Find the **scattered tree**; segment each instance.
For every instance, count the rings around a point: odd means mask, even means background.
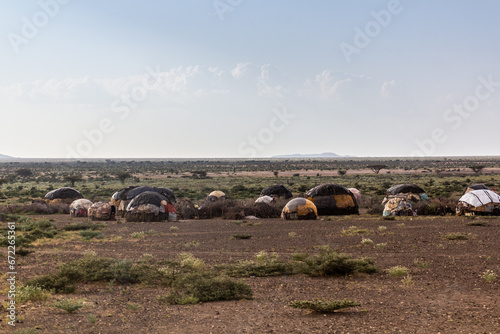
[[[476,174],[480,174],[485,167],[484,165],[475,165],[471,166],[468,166],[468,168],[472,169]]]
[[[33,172],[28,168],[21,168],[16,171],[16,173],[17,175],[23,178],[28,177],[33,175]]]
[[[82,181],[83,179],[82,175],[76,174],[74,175],[68,175],[64,177],[64,180],[70,182],[72,187],[74,187],[76,182]]]
[[[134,177],[128,172],[119,172],[121,173],[117,173],[116,176],[120,181],[122,184],[123,185],[124,185],[127,178],[129,178]]]
[[[6,184],[8,182],[7,179],[3,178],[0,178],[0,188],[4,185],[2,184]]]
[[[379,164],[376,164],[372,165],[368,165],[367,167],[371,169],[375,174],[379,174],[380,170],[383,169],[387,168],[389,166],[385,165]]]

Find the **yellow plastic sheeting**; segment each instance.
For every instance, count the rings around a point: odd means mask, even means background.
[[[212,192],[207,196],[213,196],[220,199],[221,198],[226,196],[224,192],[220,191],[216,190],[218,191],[214,191]]]
[[[346,194],[342,194],[340,195],[333,195],[334,198],[337,206],[339,208],[346,208],[353,207],[357,206],[355,204],[352,196]]]

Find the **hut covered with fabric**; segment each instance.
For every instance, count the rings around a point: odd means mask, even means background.
[[[90,200],[86,199],[78,199],[73,201],[70,205],[69,210],[70,208],[70,216],[75,217],[87,217],[88,215],[88,210],[92,205],[93,204]]]
[[[100,202],[93,203],[91,207],[88,210],[88,215],[91,220],[98,221],[110,221],[115,219],[116,211],[116,207],[110,202],[104,202],[100,201]]]
[[[261,203],[267,204],[270,205],[276,202],[275,198],[274,198],[270,196],[265,195],[258,198],[255,202],[256,204]]]
[[[348,188],[348,189],[354,196],[358,205],[360,204],[362,197],[362,195],[360,191],[356,188]]]
[[[500,195],[490,190],[484,189],[480,189],[478,190],[473,190],[463,195],[459,200],[456,209],[456,215],[500,215]]]
[[[383,216],[412,216],[417,215],[413,209],[411,202],[401,197],[395,197],[388,200],[385,205],[383,213]]]
[[[483,184],[481,183],[476,183],[474,184],[470,184],[466,189],[464,193],[465,194],[472,191],[477,190],[489,190],[489,188]]]
[[[340,215],[359,214],[359,207],[355,198],[354,194],[345,187],[337,184],[327,183],[315,187],[309,190],[306,194],[306,198],[314,203],[317,209],[319,215]]]
[[[126,209],[127,206],[131,199],[127,199],[128,192],[136,188],[138,188],[138,186],[128,186],[130,187],[123,188],[114,193],[111,197],[111,203],[115,206],[117,213],[117,215],[122,217],[125,215]]]
[[[82,194],[78,191],[75,189],[68,187],[63,187],[61,188],[55,189],[47,193],[44,198],[49,204],[64,203],[71,204],[74,200],[83,198]]]
[[[409,183],[404,184],[400,184],[390,187],[387,191],[386,196],[381,204],[385,204],[389,200],[396,197],[403,198],[407,200],[416,202],[421,201],[426,201],[428,198],[426,193],[424,189],[417,185]]]
[[[261,191],[261,196],[269,196],[279,198],[284,197],[282,198],[288,199],[293,197],[292,192],[285,186],[281,184],[275,184],[277,185],[273,185],[266,188]]]
[[[297,220],[316,219],[318,216],[318,212],[316,207],[314,203],[307,199],[299,197],[291,200],[287,203],[283,209],[281,214],[281,218],[287,220]]]
[[[216,191],[212,191],[205,199],[207,201],[211,202],[215,202],[220,200],[224,200],[226,199],[226,195],[224,192],[217,190]]]
[[[160,221],[168,220],[172,221],[177,219],[176,211],[173,205],[166,196],[154,191],[147,191],[141,193],[133,198],[130,202],[127,207],[125,216],[128,221],[139,221],[143,222]]]

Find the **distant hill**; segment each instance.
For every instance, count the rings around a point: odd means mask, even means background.
[[[298,154],[284,155],[280,155],[272,156],[272,158],[347,158],[352,156],[342,156],[334,153],[328,152],[325,153],[317,154]]]
[[[13,157],[5,155],[0,154],[0,159],[13,159]]]

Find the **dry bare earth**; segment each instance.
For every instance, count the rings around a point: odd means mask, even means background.
[[[294,252],[316,252],[314,246],[327,245],[356,257],[367,256],[374,258],[381,271],[372,275],[314,278],[300,275],[265,278],[244,278],[254,291],[254,299],[180,306],[165,305],[156,301],[157,296],[168,292],[166,288],[113,284],[80,284],[75,297],[86,299],[86,306],[71,315],[50,306],[56,299],[74,297],[69,295],[54,295],[46,302],[28,303],[20,309],[23,323],[17,324],[16,329],[39,327],[41,333],[396,333],[498,333],[500,329],[499,279],[489,283],[480,277],[487,268],[500,275],[500,219],[478,219],[487,222],[488,226],[467,226],[471,220],[456,217],[432,218],[398,218],[395,222],[369,216],[334,217],[332,221],[283,221],[278,219],[258,220],[259,226],[244,226],[221,220],[196,220],[171,223],[126,223],[110,222],[102,231],[106,238],[100,241],[84,241],[78,236],[70,240],[56,239],[37,244],[36,252],[20,259],[18,268],[23,282],[34,276],[53,272],[57,264],[80,258],[85,250],[93,250],[102,256],[137,260],[142,254],[149,253],[156,259],[171,257],[182,251],[187,251],[211,264],[224,263],[251,258],[259,251],[277,252],[282,259],[289,259]],[[313,314],[286,306],[290,301],[316,298],[337,299],[349,298],[360,302],[362,306],[330,314]],[[409,268],[413,284],[405,286],[401,279],[390,276],[383,270],[398,265]],[[369,234],[345,235],[341,232],[353,225],[368,230]],[[469,235],[467,240],[451,241],[442,237],[451,232]],[[59,229],[70,222],[67,216],[51,215]],[[131,233],[153,230],[142,239],[132,238]],[[234,240],[232,234],[252,234],[249,240]],[[373,239],[374,245],[360,244],[363,237]],[[415,264],[415,260],[430,264],[427,268]],[[180,228],[175,236],[170,230],[171,225]],[[96,317],[95,323],[89,322],[89,313]],[[377,230],[380,225],[387,226],[386,232]],[[378,243],[386,243],[385,248],[375,248]],[[9,331],[3,316],[2,328]]]

